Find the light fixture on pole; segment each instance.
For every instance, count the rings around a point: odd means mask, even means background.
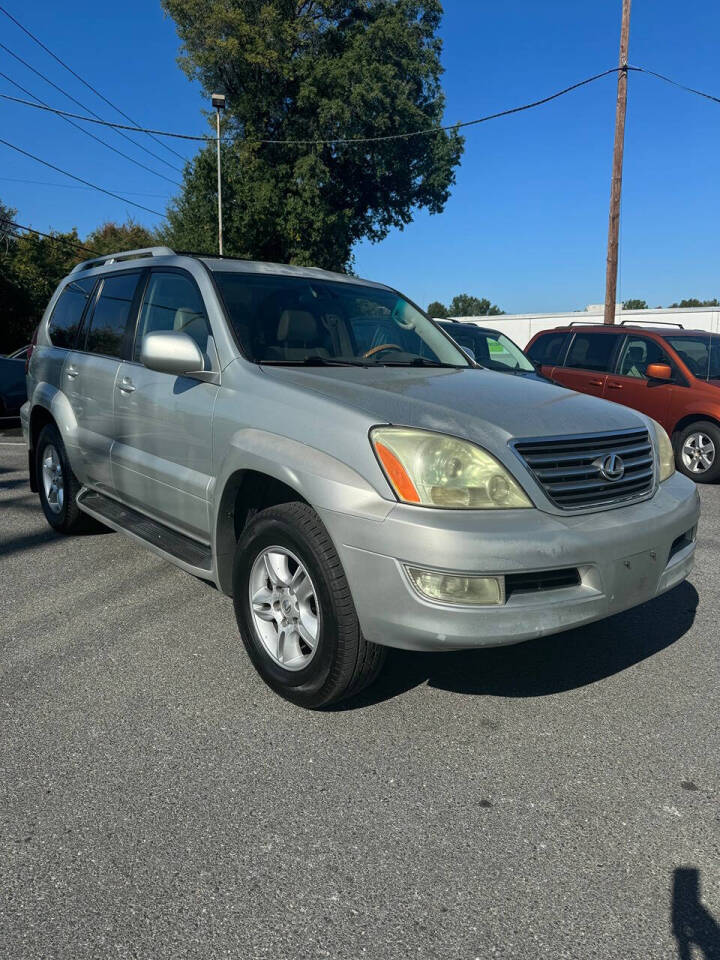
[[[224,94],[213,93],[211,99],[212,105],[216,112],[217,150],[217,190],[219,255],[223,256],[223,235],[222,212],[222,192],[221,169],[221,143],[220,120],[220,112],[226,108],[226,98]]]

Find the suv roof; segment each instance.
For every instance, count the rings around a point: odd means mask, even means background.
[[[473,322],[467,322],[449,319],[441,318],[436,321],[436,322],[443,326],[452,326],[461,327],[466,329],[470,328],[485,333],[499,333],[503,332],[495,328],[481,326]]]
[[[616,333],[630,330],[637,332],[649,333],[661,336],[693,336],[699,334],[707,334],[708,330],[694,329],[685,329],[679,325],[659,326],[647,325],[640,323],[628,323],[624,322],[620,324],[609,325],[598,323],[575,323],[559,326],[543,332],[595,332]]]
[[[84,272],[131,261],[156,258],[188,259],[199,260],[212,270],[227,269],[238,272],[269,273],[356,283],[387,289],[386,285],[349,275],[320,268],[299,266],[251,260],[185,251],[175,251],[166,245],[150,247],[112,253],[78,263],[71,272],[71,276]]]

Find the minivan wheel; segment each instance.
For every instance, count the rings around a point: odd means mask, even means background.
[[[47,424],[41,431],[36,447],[36,472],[40,502],[48,522],[56,531],[67,534],[75,533],[88,528],[90,519],[78,509],[76,498],[81,486],[70,466],[62,439],[54,424]]]
[[[679,470],[687,476],[698,482],[705,483],[715,482],[720,476],[720,427],[709,421],[698,421],[687,426],[677,437],[676,448],[676,462]]]
[[[243,643],[258,672],[274,691],[297,705],[316,710],[358,693],[376,679],[385,658],[385,649],[364,640],[341,562],[319,517],[307,504],[295,502],[271,507],[257,514],[245,529],[237,545],[233,573],[233,591],[236,616]]]

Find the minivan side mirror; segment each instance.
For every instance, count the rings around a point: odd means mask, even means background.
[[[187,334],[177,331],[150,332],[143,339],[140,360],[149,369],[177,376],[187,376],[202,380],[214,379],[216,375],[204,370],[204,362],[203,355],[195,341]]]
[[[662,363],[650,363],[646,369],[646,375],[649,380],[668,381],[672,379],[672,369],[668,364]]]

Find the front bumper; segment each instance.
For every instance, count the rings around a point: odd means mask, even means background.
[[[447,650],[508,644],[573,628],[617,613],[656,597],[683,581],[692,569],[695,547],[693,540],[670,552],[677,540],[697,526],[700,500],[694,484],[678,473],[661,485],[653,499],[620,508],[579,516],[558,516],[534,510],[470,512],[427,509],[397,504],[383,520],[320,511],[342,560],[365,638],[375,643],[415,650]],[[451,572],[482,575],[519,573],[577,567],[581,580],[578,586],[513,595],[502,605],[470,608],[426,601],[411,586],[403,566],[409,564]]]

